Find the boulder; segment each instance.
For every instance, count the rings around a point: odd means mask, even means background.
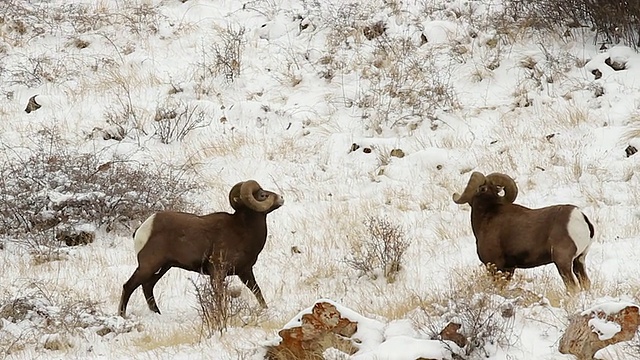
[[[596,352],[612,344],[632,340],[640,324],[639,306],[628,303],[605,303],[571,316],[569,325],[559,342],[559,351],[564,354],[571,354],[576,356],[578,360],[593,360]]]
[[[334,305],[328,302],[317,302],[313,307],[311,313],[303,314],[299,326],[284,328],[278,332],[282,340],[279,345],[268,347],[267,352],[267,359],[299,359],[314,358],[314,356],[321,356],[322,352],[331,347],[338,349],[348,354],[353,354],[358,350],[351,338],[357,330],[358,326],[357,322],[352,321],[343,317]]]

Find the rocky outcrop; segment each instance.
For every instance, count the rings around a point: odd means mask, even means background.
[[[639,309],[637,305],[629,304],[609,303],[598,306],[575,315],[570,318],[570,323],[560,340],[559,349],[561,353],[574,355],[580,360],[592,360],[598,351],[612,344],[632,340],[640,324]]]
[[[355,334],[358,327],[357,323],[343,317],[334,305],[328,302],[316,302],[310,314],[303,314],[297,326],[282,329],[278,332],[282,340],[279,345],[268,348],[267,359],[305,359],[320,355],[329,347],[338,349],[348,354],[354,354],[357,350],[355,342],[349,338]]]

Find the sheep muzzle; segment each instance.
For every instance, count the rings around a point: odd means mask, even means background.
[[[482,173],[478,172],[473,172],[462,194],[456,193],[453,194],[453,201],[458,204],[462,204],[469,203],[473,197],[476,193],[480,186],[484,185],[487,181],[486,177]]]

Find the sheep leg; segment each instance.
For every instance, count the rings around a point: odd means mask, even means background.
[[[260,288],[257,283],[254,276],[252,269],[237,274],[246,286],[252,291],[256,298],[258,302],[263,308],[267,308],[267,305]]]
[[[123,291],[121,296],[121,300],[119,306],[119,316],[125,317],[126,312],[126,308],[132,294],[139,285],[143,284],[144,280],[147,276],[138,268],[134,272],[127,282],[123,286]]]
[[[586,254],[584,253],[579,256],[573,261],[573,273],[577,276],[580,286],[585,290],[590,290],[591,284],[590,280],[587,274],[585,262]]]
[[[555,263],[557,269],[561,276],[567,290],[571,294],[575,294],[580,291],[580,287],[577,279],[573,271],[573,259],[568,261],[561,262],[557,261]]]
[[[158,272],[154,273],[152,277],[148,280],[142,283],[143,292],[148,306],[150,310],[159,314],[161,313],[156,303],[153,292],[153,289],[155,285],[159,280],[171,267],[170,266],[166,266],[161,268]]]

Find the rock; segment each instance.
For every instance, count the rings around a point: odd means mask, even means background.
[[[629,157],[635,154],[639,150],[633,146],[629,145],[625,150],[626,156]]]
[[[35,95],[30,98],[26,107],[25,110],[26,113],[30,113],[30,112],[38,110],[41,106],[41,105],[37,103],[35,99],[37,95]]]
[[[559,351],[564,354],[571,354],[576,356],[580,360],[591,360],[599,350],[609,345],[625,341],[631,340],[634,336],[640,324],[639,306],[631,304],[616,304],[614,303],[597,306],[591,309],[572,316],[569,325],[560,340],[559,345]]]
[[[595,69],[590,72],[595,76],[595,80],[597,80],[601,78],[602,77],[602,73],[599,69]]]
[[[461,328],[461,324],[450,322],[439,334],[439,340],[448,340],[453,342],[461,348],[465,347],[467,343],[466,337],[457,332]]]
[[[333,304],[326,302],[317,302],[314,306],[311,313],[302,315],[300,326],[288,328],[278,331],[282,341],[276,346],[272,346],[267,349],[267,359],[302,359],[321,358],[321,354],[328,348],[335,348],[347,354],[354,354],[357,350],[355,342],[350,339],[357,331],[358,324],[343,317]]]
[[[406,155],[405,154],[402,149],[392,149],[390,153],[390,156],[395,157],[402,158]]]
[[[617,61],[613,61],[610,57],[605,60],[605,64],[611,67],[613,70],[618,71],[625,70],[626,68],[626,64],[622,62]]]

